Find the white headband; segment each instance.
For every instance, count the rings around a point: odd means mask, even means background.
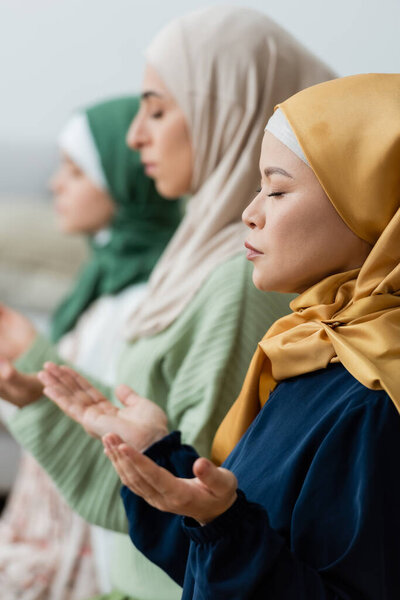
[[[92,181],[96,185],[101,189],[107,190],[108,188],[102,167],[100,157],[92,136],[87,117],[85,113],[76,113],[71,117],[62,130],[58,138],[58,144],[61,150],[63,150]]]
[[[272,134],[292,151],[305,163],[310,166],[308,161],[304,154],[296,137],[292,129],[283,112],[278,108],[271,117],[268,122],[264,131],[268,131]]]

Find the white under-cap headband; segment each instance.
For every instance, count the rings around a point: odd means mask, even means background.
[[[75,113],[68,121],[62,130],[58,138],[58,144],[61,150],[65,152],[92,181],[97,186],[101,189],[107,190],[108,188],[102,167],[98,151],[93,139],[86,114],[84,113]]]
[[[305,163],[310,166],[290,125],[281,109],[279,107],[270,118],[264,130],[268,131],[272,134],[292,151]]]

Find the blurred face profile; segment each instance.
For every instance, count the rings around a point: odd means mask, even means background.
[[[157,73],[151,65],[147,65],[144,74],[142,99],[140,110],[131,125],[127,135],[128,146],[139,151],[147,175],[155,180],[155,184],[159,193],[168,198],[173,198],[187,194],[190,190],[193,167],[192,145],[186,119],[181,109]]]
[[[115,211],[115,206],[109,194],[96,186],[88,176],[67,156],[63,154],[59,167],[50,182],[50,188],[54,196],[57,219],[60,230],[66,233],[73,233],[94,234],[109,224]]]
[[[267,130],[263,139],[260,161],[261,187],[255,198],[243,213],[243,221],[250,229],[246,242],[247,258],[254,263],[253,280],[258,289],[300,293],[329,275],[361,267],[372,247],[355,234],[345,223],[335,209],[319,183],[311,168],[307,165]]]

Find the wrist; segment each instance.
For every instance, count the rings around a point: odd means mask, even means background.
[[[26,389],[26,393],[20,396],[15,403],[16,406],[21,409],[27,406],[32,404],[40,399],[43,394],[44,387],[35,375],[26,375],[26,382],[27,384]]]
[[[151,436],[148,438],[139,450],[139,452],[144,453],[152,446],[161,440],[165,437],[169,435],[169,430],[165,427],[161,427],[163,428],[159,428],[156,432],[152,432]]]
[[[211,523],[222,515],[231,508],[236,501],[238,497],[236,490],[225,504],[216,512],[205,518],[203,516],[200,518],[194,517],[193,516],[194,520],[198,522],[201,527],[205,526]]]
[[[236,498],[233,504],[221,514],[209,522],[202,526],[194,519],[190,517],[183,517],[182,522],[183,529],[190,538],[195,542],[200,544],[217,541],[224,537],[231,536],[247,513],[248,509],[248,502],[243,492],[238,488]]]

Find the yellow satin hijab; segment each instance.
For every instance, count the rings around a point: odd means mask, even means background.
[[[232,450],[268,399],[268,395],[280,380],[324,368],[331,362],[341,362],[354,377],[369,389],[385,389],[400,413],[400,119],[400,74],[370,74],[342,78],[308,88],[279,105],[291,126],[314,172],[336,210],[354,233],[374,246],[362,268],[327,277],[304,292],[291,303],[293,313],[279,320],[272,326],[259,344],[251,363],[240,394],[218,430],[214,441],[212,457],[219,465]]]

